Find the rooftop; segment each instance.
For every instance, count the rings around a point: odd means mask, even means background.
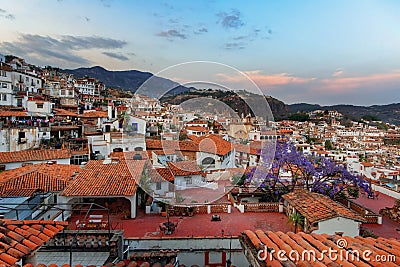
[[[60,191],[64,189],[74,174],[80,171],[80,166],[74,165],[52,164],[43,163],[39,164],[29,165],[18,168],[1,172],[0,175],[0,193],[2,197],[11,196],[30,196],[38,190],[42,192],[51,192]]]
[[[251,251],[254,259],[258,259],[257,254],[261,249],[260,259],[257,260],[260,267],[267,263],[267,266],[334,266],[399,266],[400,262],[400,241],[392,239],[378,238],[379,239],[355,237],[321,234],[308,234],[301,232],[296,234],[292,232],[284,233],[280,231],[278,232],[258,230],[254,231],[250,230],[245,230],[241,236],[244,247]],[[385,261],[377,262],[378,256],[387,258],[390,255],[395,255],[395,259]],[[286,260],[278,256],[278,251],[285,251]],[[266,251],[270,252],[272,250],[276,251],[265,256],[265,260],[262,260]],[[307,257],[304,251],[311,252],[310,255],[315,255],[315,257]],[[371,251],[368,255],[369,259],[365,257],[364,251]],[[326,251],[336,251],[331,257]],[[358,251],[359,259],[355,256]],[[295,255],[299,255],[298,259]]]
[[[322,221],[337,217],[342,217],[362,222],[365,220],[361,216],[339,203],[334,201],[327,196],[316,193],[312,193],[302,189],[300,189],[293,192],[283,195],[283,198],[301,214],[311,223]]]
[[[87,163],[82,170],[66,188],[61,194],[65,196],[133,196],[135,193],[147,160],[122,160],[118,158],[115,160],[92,160]]]
[[[52,238],[68,224],[64,222],[29,220],[20,221],[22,220],[0,220],[0,237],[1,243],[0,250],[0,265],[10,266],[17,263],[20,260],[43,245],[47,241]]]
[[[13,152],[0,152],[0,164],[16,162],[37,161],[53,160],[58,159],[63,159],[70,158],[71,154],[69,150],[63,149],[50,149],[46,150],[25,150]]]

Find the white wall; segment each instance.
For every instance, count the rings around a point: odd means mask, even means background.
[[[186,184],[185,177],[187,176],[175,176],[174,183],[177,187],[178,190],[183,190],[189,188],[196,188],[202,185],[203,178],[200,174],[198,175],[193,175],[189,176],[192,178],[192,184]],[[189,177],[188,175],[187,177]]]
[[[387,188],[373,184],[372,185],[372,189],[375,191],[377,191],[384,194],[394,198],[396,199],[400,199],[400,193],[398,192],[396,192]],[[382,208],[384,208],[383,206]]]
[[[169,186],[170,182],[166,181],[162,181],[164,182],[161,182],[161,189],[159,190],[156,189],[156,182],[152,182],[151,184],[151,188],[156,196],[157,195],[164,196],[168,191],[169,193]]]
[[[33,148],[37,148],[41,139],[50,139],[50,132],[42,132],[37,128],[26,128],[22,129],[14,128],[5,128],[0,130],[0,151],[5,152],[10,152],[24,150]],[[18,142],[19,132],[25,132],[26,142],[19,144]]]
[[[43,107],[42,108],[38,108],[36,101],[27,101],[26,106],[28,112],[48,113],[51,113],[52,109],[52,106],[50,102],[46,101],[40,101],[39,105],[43,105]]]
[[[343,232],[344,237],[345,236],[349,236],[354,237],[359,235],[359,229],[360,223],[353,220],[341,217],[337,217],[324,221],[318,223],[318,230],[314,230],[313,233],[321,234],[324,233],[329,235],[333,235],[337,232]]]

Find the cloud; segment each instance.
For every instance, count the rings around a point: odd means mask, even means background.
[[[119,53],[109,52],[105,52],[101,53],[109,57],[117,59],[122,61],[126,61],[130,59],[129,58]]]
[[[332,77],[337,77],[341,76],[344,72],[342,69],[338,68],[339,69],[336,69],[334,73],[333,72]]]
[[[35,64],[45,65],[50,64],[55,64],[63,66],[76,66],[87,65],[91,62],[83,57],[79,56],[79,52],[83,50],[98,49],[115,49],[124,47],[127,43],[125,41],[95,36],[77,36],[65,35],[57,37],[27,34],[21,34],[15,42],[0,42],[0,50],[6,53],[12,54],[26,58]]]
[[[217,24],[221,24],[224,28],[229,29],[237,29],[245,25],[245,24],[242,19],[242,15],[240,11],[236,9],[232,9],[229,13],[225,12],[220,12],[216,14],[218,18]]]
[[[208,29],[204,27],[200,28],[193,32],[196,34],[201,34],[208,33]]]
[[[346,77],[342,77],[341,74],[336,76],[332,75],[334,77],[330,78],[321,80],[322,89],[327,90],[336,91],[334,92],[353,90],[367,86],[392,83],[393,84],[400,84],[400,70],[395,70],[385,73],[378,73],[360,76]],[[377,88],[382,87],[378,86]]]
[[[112,0],[100,0],[100,1],[104,7],[110,8],[111,6],[111,4]]]
[[[248,45],[244,42],[229,42],[224,44],[224,49],[229,50],[238,50],[243,49]]]
[[[273,87],[290,84],[303,84],[311,82],[316,80],[316,78],[310,78],[298,77],[287,73],[269,74],[265,74],[261,72],[263,71],[257,70],[252,71],[244,71],[244,73],[260,87]],[[235,83],[248,82],[248,78],[244,75],[240,75],[232,76],[220,73],[216,75],[221,78],[224,82]]]
[[[0,8],[0,18],[2,17],[6,19],[13,20],[15,19],[15,16],[13,14],[9,13],[5,10]]]
[[[264,29],[257,28],[251,29],[253,30],[246,29],[246,31],[244,34],[235,36],[228,38],[231,39],[227,42],[226,42],[223,48],[227,50],[243,49],[247,47],[250,43],[260,39],[269,39],[272,34],[272,30],[266,27],[262,28]]]
[[[182,39],[186,39],[188,37],[183,33],[175,29],[169,29],[171,30],[163,31],[162,31],[156,34],[157,36],[164,37],[170,40],[178,38]]]

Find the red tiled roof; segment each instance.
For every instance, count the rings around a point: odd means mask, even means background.
[[[334,201],[328,197],[324,195],[316,193],[312,193],[304,189],[300,189],[282,196],[284,199],[311,223],[322,221],[337,217],[342,217],[362,222],[366,221],[362,217],[355,212],[351,210],[339,203]]]
[[[53,111],[56,111],[55,116],[64,116],[77,117],[78,115],[77,113],[71,112],[67,110],[63,109],[54,108]]]
[[[157,173],[165,180],[171,182],[175,181],[174,180],[174,177],[170,169],[166,168],[160,168],[156,169]],[[162,181],[161,179],[157,179],[154,181]],[[156,175],[155,177],[157,178],[158,176]]]
[[[63,222],[31,220],[0,220],[0,265],[7,266],[11,266],[15,264],[23,258],[38,249],[46,242],[53,237],[65,227],[69,223]]]
[[[361,162],[361,164],[365,167],[371,167],[375,165],[369,162]]]
[[[213,134],[208,134],[204,136],[203,136],[198,139],[199,147],[199,151],[222,156],[225,155],[230,152],[233,148],[233,144],[223,139],[221,136]]]
[[[167,162],[169,168],[174,176],[181,176],[194,175],[201,174],[201,170],[200,168],[195,161],[180,161],[176,162]]]
[[[198,144],[197,144],[192,141],[187,141],[167,140],[156,140],[146,139],[146,148],[149,150],[160,150],[162,149],[167,150],[188,151],[199,151],[198,146]]]
[[[323,234],[307,234],[303,232],[297,233],[287,232],[289,233],[256,230],[255,232],[247,230],[242,233],[240,238],[243,247],[250,250],[253,255],[259,262],[260,266],[322,266],[350,266],[400,266],[400,240],[380,238],[376,239],[370,237],[364,238],[358,236],[354,238],[346,236],[331,235]],[[266,255],[265,260],[258,259],[257,255],[260,250],[265,251],[265,247],[276,252]],[[376,262],[375,260],[378,254],[382,260],[385,256],[387,260],[389,255],[395,255],[394,261]],[[302,257],[305,251],[316,258],[307,256]],[[369,253],[367,257],[371,259],[362,258],[365,251]],[[331,255],[334,257],[329,257],[327,251],[336,251]],[[285,258],[277,251],[285,251]],[[296,259],[296,254],[301,256]],[[353,252],[353,256],[349,251]],[[264,256],[262,252],[260,256]],[[359,255],[358,259],[355,255]]]
[[[70,158],[71,154],[69,150],[63,149],[50,149],[48,150],[25,150],[13,152],[0,152],[0,164],[15,162],[40,161],[60,159]]]
[[[26,112],[20,111],[14,111],[0,110],[0,117],[30,117]]]
[[[102,160],[90,160],[81,171],[65,189],[61,194],[65,196],[132,196],[136,193],[137,186],[145,167],[147,160],[124,160],[120,159],[115,162],[109,163]]]
[[[0,195],[4,197],[7,196],[30,196],[37,191],[46,192],[54,192],[63,190],[69,182],[74,173],[79,173],[80,167],[76,165],[50,164],[43,163],[41,164],[30,165],[11,170],[0,172]]]
[[[108,113],[107,112],[99,111],[88,111],[90,112],[86,112],[83,114],[79,115],[79,117],[84,118],[106,118],[108,117]]]

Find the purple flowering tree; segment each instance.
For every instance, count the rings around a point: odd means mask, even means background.
[[[352,174],[348,171],[346,165],[336,163],[326,157],[316,158],[306,157],[302,152],[297,151],[294,144],[285,139],[281,139],[276,142],[276,146],[275,150],[265,147],[260,152],[260,164],[249,171],[247,174],[246,184],[256,186],[265,192],[269,201],[278,201],[283,194],[293,191],[297,186],[306,188],[308,190],[326,195],[333,199],[339,197],[358,197],[358,190],[362,190],[370,194],[370,189],[369,182],[361,178],[361,176]],[[275,153],[270,152],[275,151]]]

